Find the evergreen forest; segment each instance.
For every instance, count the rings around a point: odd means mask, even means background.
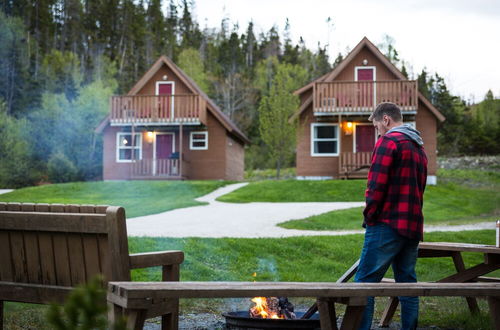
[[[295,158],[294,123],[281,138],[287,140],[287,149],[277,153],[276,145],[268,141],[270,123],[275,122],[276,112],[285,123],[298,106],[298,99],[292,92],[329,71],[347,55],[347,50],[330,59],[327,45],[319,43],[313,50],[301,39],[295,44],[291,36],[291,22],[285,20],[282,26],[273,26],[259,32],[251,21],[242,29],[227,16],[215,27],[201,26],[195,15],[194,0],[0,0],[0,187],[13,188],[49,182],[100,180],[102,169],[102,137],[93,131],[108,112],[110,95],[125,94],[131,87],[162,54],[168,56],[192,78],[244,132],[253,143],[246,148],[245,165],[247,169],[283,168],[294,166]],[[472,105],[460,97],[451,94],[443,78],[437,73],[423,70],[419,73],[412,73],[411,64],[400,59],[393,40],[386,35],[378,45],[388,58],[411,79],[418,79],[419,89],[447,118],[440,128],[438,144],[439,156],[500,154],[500,100],[490,91],[485,91],[484,100]]]

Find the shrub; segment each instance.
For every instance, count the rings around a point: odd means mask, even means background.
[[[51,155],[47,164],[49,180],[52,182],[57,183],[75,181],[77,180],[78,171],[75,165],[61,152],[56,152]]]

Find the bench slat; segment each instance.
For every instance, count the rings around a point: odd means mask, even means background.
[[[61,233],[57,233],[53,235],[53,250],[55,258],[55,262],[56,276],[57,285],[67,286],[71,286],[71,273],[69,265],[68,249],[66,235]]]
[[[130,301],[148,298],[216,298],[270,296],[306,297],[353,297],[376,296],[500,296],[500,284],[488,283],[342,283],[320,282],[159,282],[109,282],[109,296],[119,296]]]
[[[1,264],[0,271],[0,280],[5,281],[14,281],[14,275],[12,267],[10,244],[9,233],[0,231],[0,266]]]
[[[94,233],[107,233],[107,228],[105,215],[99,214],[66,213],[61,214],[34,212],[0,211],[0,219],[2,220],[0,224],[0,230],[42,231],[63,232]]]
[[[52,240],[52,233],[38,233],[38,240],[41,253],[40,254],[40,261],[42,276],[42,284],[57,285],[57,280],[55,266],[55,259]]]
[[[9,282],[0,282],[0,300],[35,303],[63,303],[68,294],[70,293],[73,288],[69,287],[65,287],[44,285],[28,284]]]

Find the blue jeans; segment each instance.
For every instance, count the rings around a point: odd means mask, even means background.
[[[391,264],[396,282],[416,282],[415,266],[417,257],[418,247],[419,240],[409,239],[400,235],[388,225],[382,223],[375,225],[366,227],[365,239],[358,269],[355,278],[355,282],[367,282],[371,283],[380,282],[386,272]],[[415,329],[417,325],[419,304],[418,297],[398,297],[401,304],[401,329]],[[372,321],[374,309],[374,297],[369,297],[362,321],[360,329],[370,329]]]

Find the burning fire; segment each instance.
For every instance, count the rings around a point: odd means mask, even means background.
[[[250,314],[252,317],[259,318],[284,319],[284,316],[280,315],[279,316],[277,312],[271,310],[269,307],[268,302],[268,298],[264,297],[256,297],[251,300],[256,305],[250,309]]]

